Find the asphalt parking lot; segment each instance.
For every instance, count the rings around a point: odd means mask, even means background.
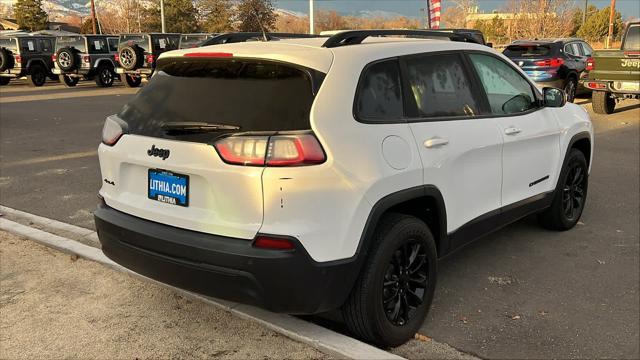
[[[534,216],[523,220],[466,247],[441,262],[439,280],[433,306],[420,333],[466,352],[488,358],[640,358],[639,242],[640,194],[640,103],[628,100],[619,105],[616,113],[608,116],[593,115],[588,99],[577,99],[592,115],[596,131],[596,143],[587,203],[582,220],[575,229],[560,234],[537,228]],[[43,88],[31,88],[22,83],[0,88],[0,204],[31,213],[88,228],[93,228],[91,213],[96,204],[96,195],[101,183],[96,150],[104,117],[117,112],[136,90],[118,86],[105,90],[88,83],[71,90],[52,83]],[[394,350],[405,357],[418,358],[420,353],[419,342]]]

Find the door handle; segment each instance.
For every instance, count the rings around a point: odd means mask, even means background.
[[[514,135],[519,134],[522,130],[519,128],[513,127],[509,127],[504,130],[504,133],[507,135]]]
[[[448,140],[437,137],[434,137],[429,139],[424,142],[424,146],[427,148],[433,148],[443,146],[448,144],[449,142]]]

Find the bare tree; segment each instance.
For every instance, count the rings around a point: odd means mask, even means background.
[[[513,21],[515,26],[510,27],[511,33],[509,37],[515,39],[523,38],[532,39],[537,38],[562,37],[570,35],[572,28],[572,20],[574,10],[575,12],[573,0],[510,0],[507,4],[506,10],[514,16]]]
[[[452,0],[453,6],[447,7],[442,16],[443,21],[446,25],[446,27],[453,28],[467,28],[467,18],[468,14],[472,13],[477,11],[478,7],[477,0]]]

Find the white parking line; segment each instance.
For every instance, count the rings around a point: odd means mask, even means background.
[[[362,359],[403,359],[403,358],[344,335],[289,315],[274,313],[251,306],[207,297],[193,293],[164,284],[137,274],[117,264],[105,256],[100,249],[12,221],[4,218],[0,218],[0,229],[18,235],[26,237],[43,245],[99,263],[171,289],[185,296],[196,299],[231,312],[242,318],[255,321],[283,335],[317,349],[328,354],[339,358]],[[65,231],[85,237],[92,237],[96,236],[94,231],[17,210],[0,205],[0,214],[10,214],[23,217],[38,224]]]

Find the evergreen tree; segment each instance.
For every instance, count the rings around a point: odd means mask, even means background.
[[[48,16],[42,6],[42,0],[17,0],[13,8],[17,23],[21,29],[25,30],[34,31],[42,30],[47,28],[48,20]]]
[[[166,32],[187,33],[192,33],[199,30],[197,19],[197,12],[191,0],[165,0],[164,3]]]
[[[275,28],[276,16],[274,6],[271,0],[241,0],[237,8],[236,19],[238,23],[238,31],[249,32],[259,32],[263,29],[266,31],[271,31]]]
[[[232,30],[232,8],[230,0],[201,0],[197,2],[201,15],[201,26],[204,31],[212,33],[218,33]]]
[[[585,23],[581,26],[577,32],[577,36],[585,39],[589,41],[603,41],[608,35],[610,11],[610,7],[606,7],[598,11],[589,14],[586,19]],[[613,33],[614,39],[618,39],[620,36],[623,28],[623,24],[620,12],[616,11],[614,19],[614,26]]]

